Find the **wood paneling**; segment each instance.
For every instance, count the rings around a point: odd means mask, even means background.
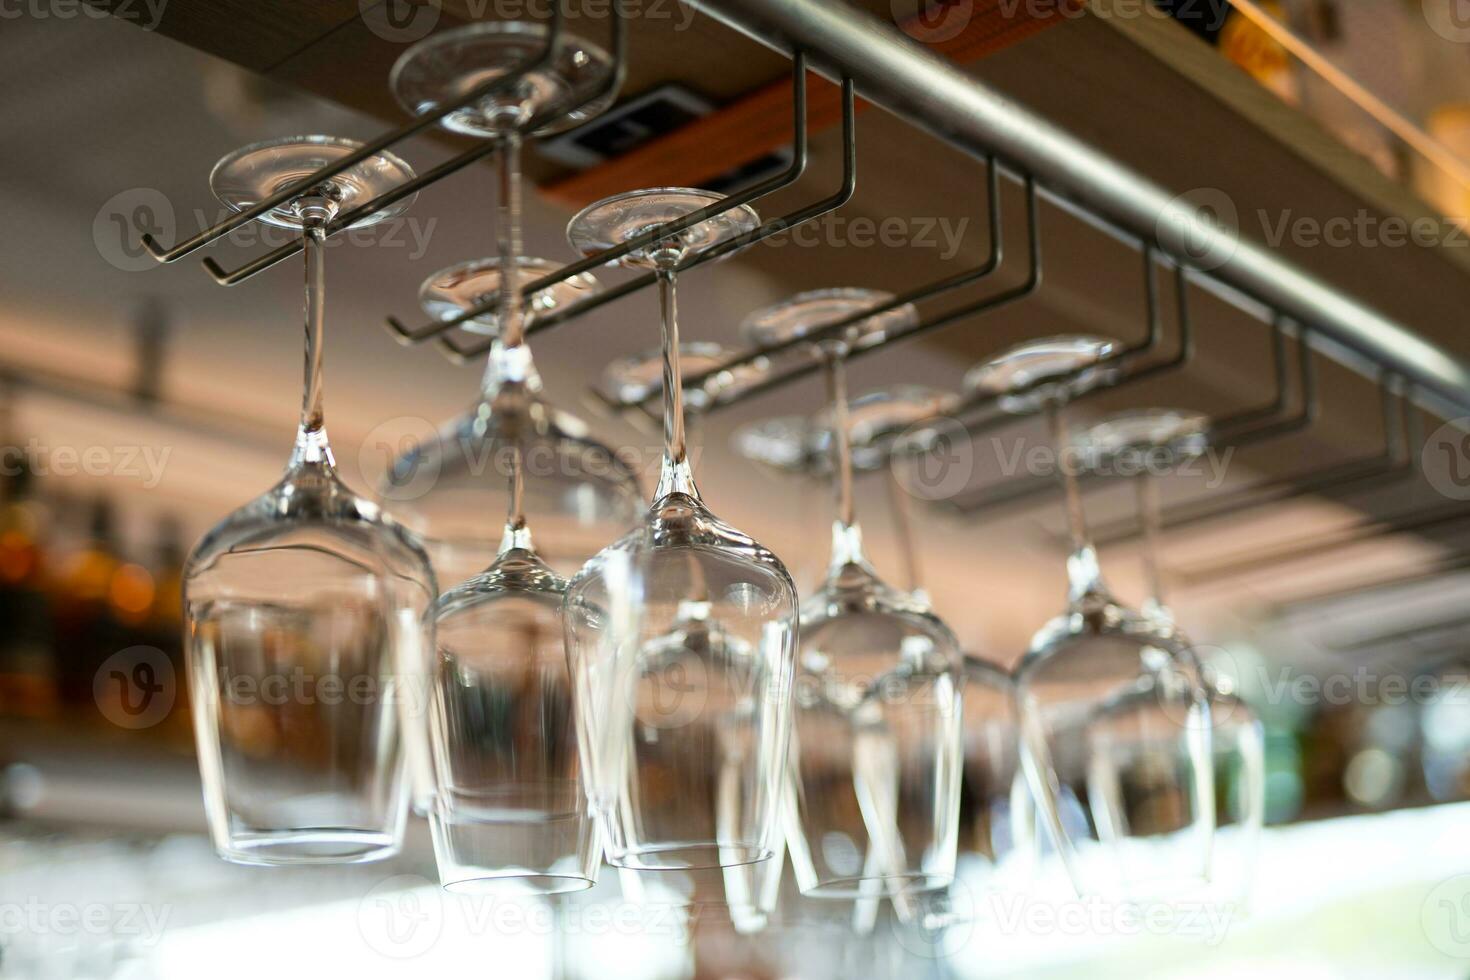
[[[791,143],[791,85],[787,77],[766,85],[707,116],[592,169],[544,186],[544,194],[571,210],[615,193],[639,186],[696,186]],[[936,50],[958,63],[969,63],[998,51],[1063,20],[1052,6],[1043,5],[1045,12],[1034,17],[995,1],[977,6],[960,31],[932,44]],[[840,88],[814,75],[808,82],[808,124],[815,131],[837,124],[841,113]],[[900,26],[915,36],[923,37],[922,22],[912,18]]]

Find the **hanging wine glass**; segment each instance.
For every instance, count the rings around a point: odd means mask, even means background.
[[[528,450],[543,446],[566,452],[565,435],[539,397],[539,380],[523,335],[527,314],[518,288],[491,289],[498,302],[487,387],[494,442],[506,448],[508,510],[496,558],[486,570],[441,596],[436,606],[437,652],[432,673],[436,712],[432,742],[438,801],[429,819],[442,883],[453,891],[549,894],[582,889],[594,885],[601,854],[581,780],[579,751],[572,707],[575,694],[562,635],[560,611],[567,583],[537,555],[523,501]],[[438,298],[467,287],[478,302],[491,277],[498,288],[501,268],[534,268],[540,260],[524,261],[516,254],[520,233],[513,209],[501,209],[500,240],[510,250],[492,263],[483,261],[448,271],[425,286],[425,295],[454,308],[464,302]],[[590,280],[559,285],[559,293],[596,288]],[[547,309],[555,300],[539,292],[531,303]],[[463,286],[468,277],[481,281],[475,286]]]
[[[502,349],[491,351],[478,401],[470,410],[395,460],[380,492],[399,518],[425,538],[442,582],[450,586],[485,567],[500,533],[499,517],[507,512],[510,450],[506,432],[522,428],[521,507],[537,520],[545,560],[566,571],[575,570],[599,544],[635,523],[640,495],[635,471],[622,456],[592,438],[584,422],[545,403],[538,376]],[[558,31],[549,58],[510,89],[447,116],[442,124],[452,132],[498,141],[498,257],[445,269],[426,282],[420,296],[430,315],[446,319],[501,293],[502,270],[513,269],[517,283],[556,271],[554,263],[520,257],[520,149],[524,136],[556,133],[595,116],[610,104],[614,93],[548,121],[548,115],[576,101],[574,93],[594,90],[614,69],[611,57],[595,45]],[[542,51],[547,28],[520,22],[486,22],[434,34],[405,51],[392,70],[391,85],[399,101],[409,111],[420,115],[460,96]],[[522,312],[526,318],[571,304],[599,288],[590,276],[577,276],[536,293]],[[465,329],[492,334],[501,329],[499,313],[470,320]],[[507,382],[514,386],[514,398],[499,397]]]
[[[200,766],[211,834],[220,856],[239,863],[275,865],[363,862],[388,857],[400,849],[407,805],[395,674],[403,661],[429,643],[428,609],[436,590],[427,556],[414,537],[340,482],[325,429],[322,403],[324,307],[323,230],[333,216],[413,178],[406,163],[379,153],[263,216],[268,223],[302,232],[306,270],[305,395],[294,451],[281,482],[210,530],[193,550],[184,575],[185,633]],[[220,161],[210,178],[221,202],[239,211],[357,150],[354,142],[316,135],[248,146]],[[406,200],[365,220],[369,224],[402,213]]]
[[[1143,534],[1142,551],[1147,597],[1140,611],[1158,633],[1173,632],[1187,644],[1164,597],[1163,578],[1159,561],[1162,524],[1157,477],[1160,473],[1176,472],[1210,448],[1210,420],[1206,415],[1173,409],[1144,409],[1113,414],[1077,436],[1077,444],[1088,466],[1097,471],[1130,476],[1135,489],[1136,506]],[[1264,820],[1264,733],[1256,712],[1233,692],[1234,679],[1214,671],[1209,663],[1202,663],[1204,688],[1209,701],[1209,734],[1216,787],[1216,827],[1212,846],[1211,879],[1200,895],[1238,910],[1248,899],[1257,842]],[[1129,824],[1129,809],[1115,792],[1100,797],[1109,812],[1098,825],[1110,833]],[[1124,777],[1111,773],[1102,782],[1109,787],[1121,787]],[[1145,690],[1137,696],[1148,697],[1154,692]]]
[[[400,508],[395,512],[419,532],[443,585],[459,584],[480,572],[498,556],[499,537],[487,534],[489,520],[479,508],[509,497],[491,469],[505,467],[505,445],[486,424],[494,409],[494,396],[502,382],[499,362],[493,359],[487,365],[479,403],[467,414],[450,421],[439,433],[437,448],[455,446],[458,460],[476,465],[450,468],[448,473],[437,472],[443,458],[418,447],[396,460],[379,495]],[[500,258],[492,257],[461,262],[430,275],[419,288],[420,303],[428,315],[443,322],[488,303],[497,303],[496,309],[465,322],[466,332],[496,336],[499,320]],[[415,810],[426,815],[433,811],[435,791],[428,725],[409,720],[404,730]],[[528,324],[536,317],[597,294],[602,284],[585,272],[538,291],[525,301],[524,318]],[[555,506],[534,509],[553,528],[552,539],[572,551],[562,559],[576,561],[589,550],[584,529],[579,535],[575,517],[562,517]],[[535,280],[560,268],[549,260],[517,256],[519,276]],[[551,432],[578,433],[575,439],[585,438],[580,423],[545,407]],[[421,653],[403,667],[405,677],[420,674],[431,658]],[[403,708],[421,722],[424,705],[405,699]],[[596,456],[610,452],[599,445],[587,446],[589,455]],[[554,568],[558,556],[540,556]]]
[[[686,446],[675,288],[677,270],[682,259],[752,231],[759,222],[753,209],[738,206],[626,256],[622,264],[655,269],[662,313],[666,448],[658,488],[642,529],[609,547],[610,551],[636,552],[644,595],[639,635],[628,642],[606,643],[598,613],[606,590],[604,556],[595,557],[572,583],[565,612],[569,647],[582,668],[595,670],[600,650],[630,650],[623,666],[628,711],[612,718],[580,717],[589,738],[618,757],[608,785],[594,788],[594,800],[606,815],[609,860],[620,866],[653,871],[733,866],[770,859],[776,846],[778,800],[790,723],[789,693],[796,622],[796,593],[784,566],[772,553],[710,513],[696,488]],[[691,189],[663,188],[618,195],[588,206],[569,223],[568,238],[584,255],[601,251],[719,201],[720,195]]]
[[[1134,893],[1137,881],[1189,883],[1207,877],[1214,829],[1213,776],[1208,740],[1209,708],[1192,649],[1174,630],[1119,605],[1105,586],[1088,532],[1076,475],[1063,456],[1069,445],[1061,412],[1067,399],[1106,377],[1105,359],[1115,348],[1113,341],[1090,336],[1063,336],[1023,344],[972,370],[965,381],[970,391],[996,397],[1012,411],[1043,411],[1048,421],[1065,492],[1073,549],[1068,561],[1069,607],[1037,633],[1014,676],[1022,737],[1022,763],[1035,800],[1067,872],[1078,892],[1111,896]],[[1124,790],[1143,804],[1131,810],[1129,823],[1108,827],[1095,824],[1111,810],[1095,803],[1099,794]],[[1086,833],[1064,818],[1071,793],[1089,798],[1094,824]]]
[[[847,351],[915,323],[916,310],[902,306],[854,325],[845,336],[820,338],[816,346],[827,373],[838,514],[833,526],[833,549],[827,578],[820,590],[803,604],[792,748],[795,777],[789,802],[794,819],[787,841],[801,891],[809,896],[870,901],[879,895],[907,901],[917,894],[946,887],[953,880],[957,848],[961,750],[961,694],[963,674],[957,640],[927,604],[880,581],[865,556],[853,506],[850,429],[844,367]],[[798,295],[752,314],[744,323],[748,338],[762,346],[793,340],[892,300],[890,295],[867,290],[821,290]]]

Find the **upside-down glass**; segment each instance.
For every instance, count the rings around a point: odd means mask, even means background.
[[[542,382],[524,340],[528,311],[519,285],[523,269],[547,271],[551,263],[521,257],[519,152],[520,134],[557,103],[566,106],[580,84],[610,70],[604,54],[576,39],[559,35],[548,63],[527,76],[515,90],[445,119],[448,129],[498,140],[497,258],[452,268],[425,286],[425,300],[451,310],[492,294],[498,300],[482,401],[470,428],[478,445],[493,452],[507,502],[498,551],[487,569],[439,597],[435,611],[438,640],[431,673],[435,707],[431,740],[438,798],[429,819],[442,883],[451,890],[549,894],[591,887],[600,863],[600,848],[583,785],[573,703],[578,698],[563,640],[560,615],[567,584],[536,552],[526,510],[527,486],[537,477],[563,494],[627,491],[616,477],[593,481],[584,466],[594,443],[571,433],[541,397]],[[423,112],[494,75],[544,44],[545,29],[525,24],[478,24],[437,35],[408,50],[394,68],[393,86],[408,109]],[[582,276],[532,297],[532,310],[563,302],[572,293],[596,291],[595,281]],[[470,454],[462,443],[458,462],[468,463]]]
[[[793,786],[788,789],[788,846],[800,889],[811,897],[868,901],[885,896],[908,904],[917,894],[944,888],[953,880],[958,836],[963,672],[957,639],[921,598],[883,584],[865,557],[854,511],[845,358],[850,347],[869,343],[916,320],[914,307],[905,305],[858,323],[843,336],[818,335],[816,331],[892,300],[888,294],[862,290],[823,290],[801,294],[756,312],[745,320],[746,337],[762,346],[812,335],[827,375],[837,504],[831,560],[825,583],[802,607],[792,742]]]
[[[759,222],[754,210],[740,206],[711,217],[674,236],[629,254],[623,264],[656,270],[662,315],[665,456],[654,501],[641,529],[608,547],[612,551],[634,552],[641,575],[643,605],[639,635],[608,642],[596,613],[606,589],[605,554],[595,557],[572,583],[566,608],[567,644],[580,668],[594,669],[605,650],[621,651],[625,709],[603,719],[580,713],[587,739],[605,748],[617,762],[601,768],[612,780],[591,790],[607,828],[609,860],[623,867],[652,871],[736,866],[772,858],[776,845],[779,794],[790,727],[790,686],[796,625],[796,595],[788,572],[774,554],[709,512],[696,487],[686,448],[675,287],[676,270],[685,257],[752,231]],[[689,189],[669,188],[627,193],[592,204],[573,219],[567,230],[572,246],[585,255],[599,251],[721,200],[718,194]]]
[[[437,479],[438,457],[414,452],[397,460],[379,494],[390,503],[400,504],[405,515],[420,528],[440,535],[424,542],[444,586],[462,583],[481,571],[498,556],[500,539],[489,535],[478,541],[470,536],[490,524],[483,513],[471,509],[475,502],[487,506],[510,498],[493,468],[505,468],[504,441],[500,436],[495,399],[504,382],[501,356],[489,358],[482,380],[481,402],[470,414],[450,422],[439,438],[463,449],[462,460],[481,459],[481,465],[450,473],[441,484]],[[420,303],[428,315],[444,321],[488,302],[499,302],[501,277],[499,256],[461,262],[432,274],[421,284]],[[426,707],[419,698],[402,700],[407,717],[404,735],[415,810],[426,815],[433,810],[435,793],[429,725],[424,723]],[[595,277],[585,273],[544,288],[525,300],[524,321],[596,294],[602,287]],[[579,536],[573,519],[556,523],[554,541],[573,545],[573,554],[585,554],[585,531]],[[549,260],[518,256],[515,264],[522,277],[540,278],[560,267]],[[498,311],[480,315],[466,325],[472,332],[496,335],[500,318]],[[579,431],[580,423],[548,408],[548,433]],[[413,663],[404,665],[405,676],[418,676],[428,690],[425,670],[432,658],[420,653]],[[550,524],[559,515],[542,508],[537,515]],[[591,446],[591,453],[608,453],[601,446]],[[509,399],[499,405],[503,415],[509,409]]]
[[[306,271],[305,395],[296,444],[281,482],[210,530],[191,553],[184,574],[185,637],[199,759],[211,836],[220,855],[233,862],[266,865],[349,863],[386,858],[400,848],[408,800],[398,708],[401,665],[422,655],[432,635],[426,612],[437,590],[427,556],[414,537],[340,482],[326,433],[322,405],[324,307],[323,230],[333,215],[413,178],[408,167],[392,155],[380,153],[264,216],[267,223],[302,231]],[[224,204],[239,211],[357,149],[358,143],[326,137],[298,137],[244,148],[221,161],[211,176],[211,186]],[[401,213],[405,201],[367,221]]]
[[[443,586],[452,586],[483,569],[493,557],[508,504],[509,462],[505,415],[515,408],[520,424],[533,429],[523,455],[521,504],[537,522],[542,557],[562,574],[572,573],[605,541],[626,531],[637,518],[640,496],[636,473],[623,457],[591,437],[587,424],[537,398],[494,405],[507,366],[497,364],[493,350],[478,399],[468,412],[444,425],[435,436],[398,455],[380,492],[395,514],[424,538]],[[520,214],[519,148],[530,126],[538,136],[559,132],[595,116],[610,104],[616,88],[591,103],[577,105],[582,93],[594,92],[614,68],[610,56],[595,45],[560,30],[549,59],[510,90],[448,115],[441,125],[455,133],[497,141],[497,227],[502,230],[498,258],[445,269],[426,283],[420,297],[431,314],[444,320],[501,292],[501,270],[512,267],[519,282],[555,271],[556,263],[521,257],[511,266],[503,233]],[[390,83],[401,105],[419,115],[457,97],[540,52],[546,40],[546,27],[520,22],[485,22],[436,33],[406,50],[394,67]],[[540,291],[530,299],[527,316],[577,302],[597,288],[591,277],[577,277]],[[464,325],[469,332],[496,333],[499,315],[478,318]]]
[[[1214,828],[1213,767],[1209,742],[1209,707],[1193,650],[1172,629],[1119,605],[1105,586],[1088,532],[1075,473],[1063,455],[1069,446],[1061,410],[1066,400],[1105,377],[1114,342],[1089,336],[1063,336],[1025,343],[974,369],[965,380],[970,390],[998,397],[1002,406],[1014,411],[1042,410],[1047,419],[1065,493],[1073,549],[1067,563],[1069,594],[1068,610],[1038,631],[1015,674],[1023,768],[1040,813],[1075,888],[1082,894],[1112,898],[1136,896],[1144,886],[1152,894],[1174,895],[1208,877]],[[1070,795],[1089,798],[1093,822],[1086,831],[1063,818]]]
[[[1264,737],[1261,722],[1252,708],[1233,693],[1234,678],[1217,673],[1207,661],[1201,664],[1210,705],[1209,730],[1215,780],[1216,823],[1209,880],[1198,894],[1236,912],[1248,902],[1259,835],[1264,819]],[[1136,498],[1136,507],[1143,535],[1141,547],[1148,595],[1140,612],[1161,632],[1173,630],[1186,643],[1164,598],[1163,578],[1159,561],[1162,520],[1157,479],[1160,471],[1173,471],[1206,452],[1210,447],[1209,417],[1183,410],[1154,408],[1113,414],[1079,435],[1077,443],[1090,467],[1132,477]],[[1108,831],[1127,824],[1127,810],[1111,792],[1101,796],[1111,813],[1098,824]],[[1111,775],[1104,782],[1117,787],[1123,780]]]

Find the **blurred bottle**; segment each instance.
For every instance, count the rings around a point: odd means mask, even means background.
[[[184,671],[182,633],[182,590],[183,566],[187,555],[181,525],[173,515],[165,515],[157,521],[154,558],[150,566],[153,585],[152,600],[139,642],[155,647],[164,653],[174,672],[176,696],[166,724],[159,730],[170,737],[191,742],[190,715]]]
[[[44,562],[44,510],[30,496],[34,478],[22,454],[7,455],[0,470],[0,714],[23,717],[45,717],[55,713],[58,700],[53,638]]]
[[[112,601],[116,574],[123,563],[118,553],[113,506],[106,498],[98,498],[91,506],[88,520],[89,534],[83,547],[64,561],[53,598],[56,651],[61,701],[66,709],[93,710],[93,682],[95,674],[107,657],[127,645],[121,642],[125,631],[112,613],[117,604]],[[137,584],[125,581],[124,591]]]
[[[1298,80],[1288,51],[1245,15],[1237,11],[1229,11],[1217,38],[1218,48],[1223,55],[1288,104],[1299,105],[1301,97]],[[1274,0],[1266,0],[1261,5],[1266,12],[1277,19],[1284,19],[1285,14],[1280,4]]]

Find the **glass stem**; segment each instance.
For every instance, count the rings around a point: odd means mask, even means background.
[[[678,262],[682,256],[681,249],[665,248],[655,256],[655,267],[661,311],[663,367],[665,453],[655,500],[677,492],[699,499],[688,459],[684,415],[676,301],[676,278]]]
[[[524,464],[522,448],[518,439],[513,447],[509,464],[508,487],[508,512],[504,531],[498,554],[503,555],[511,550],[534,551],[534,544],[524,511]]]
[[[846,347],[840,343],[830,342],[821,346],[832,426],[832,459],[836,509],[836,516],[833,527],[833,549],[830,567],[835,570],[845,565],[864,563],[860,529],[856,523],[850,437],[850,424],[845,365]]]
[[[522,253],[521,218],[520,132],[510,129],[498,137],[499,146],[496,155],[497,187],[495,221],[497,257],[500,279],[497,297],[496,324],[497,333],[491,347],[482,388],[485,395],[492,395],[507,383],[521,384],[533,390],[540,390],[540,379],[525,343],[526,309],[520,286],[520,261]]]
[[[323,369],[325,317],[324,228],[333,212],[329,206],[308,201],[301,206],[303,221],[303,250],[305,274],[305,321],[304,388],[301,418],[292,459],[293,465],[304,463],[335,465],[324,427],[323,392]]]
[[[1050,398],[1044,409],[1055,453],[1057,468],[1064,490],[1072,551],[1068,561],[1069,596],[1075,603],[1089,595],[1104,592],[1097,555],[1089,537],[1083,501],[1076,475],[1066,460],[1067,433],[1061,401]]]
[[[487,367],[487,390],[497,390],[506,383],[534,385],[537,377],[525,344],[525,308],[520,286],[521,228],[520,133],[511,127],[498,137],[497,168],[496,240],[500,277],[497,314],[497,334]],[[534,550],[524,511],[524,446],[521,420],[509,420],[511,450],[508,462],[508,509],[505,528],[499,551],[501,555],[512,550]]]
[[[1160,498],[1157,484],[1147,472],[1136,475],[1134,479],[1136,502],[1143,538],[1142,555],[1147,593],[1147,604],[1151,612],[1162,615],[1167,615],[1165,611],[1163,578],[1159,562],[1161,529]]]
[[[500,283],[497,317],[500,343],[505,350],[513,350],[522,346],[524,339],[524,306],[519,285],[519,262],[522,251],[520,220],[521,209],[520,190],[520,135],[512,129],[499,137],[499,150],[496,154],[498,182],[496,216],[497,255],[500,266]]]

